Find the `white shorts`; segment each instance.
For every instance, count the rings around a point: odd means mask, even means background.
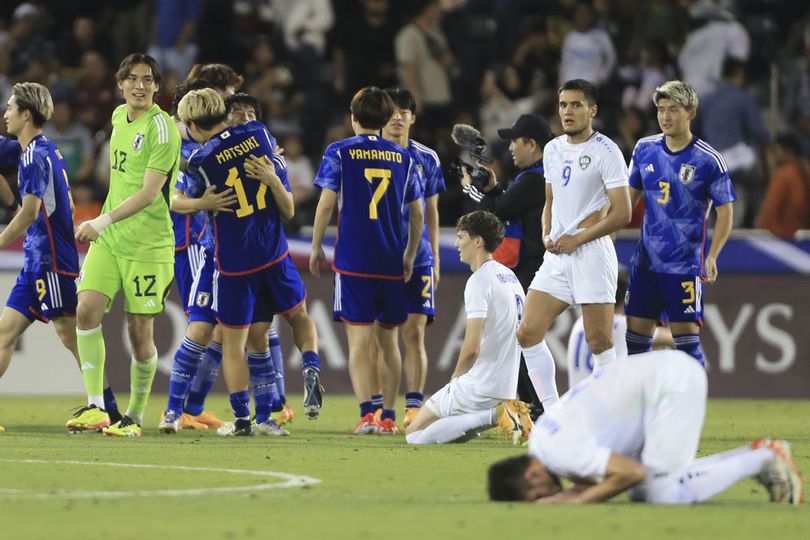
[[[546,252],[541,266],[538,270],[529,288],[546,293],[570,305],[593,304],[615,304],[618,274],[618,263],[614,245],[610,237],[604,236],[582,245],[570,255]]]
[[[478,412],[496,407],[502,400],[476,394],[473,387],[474,383],[469,377],[462,376],[454,379],[432,395],[424,405],[439,418],[443,418],[468,413]]]

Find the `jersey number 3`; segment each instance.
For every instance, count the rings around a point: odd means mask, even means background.
[[[369,218],[372,220],[378,220],[378,211],[377,206],[384,195],[390,183],[390,180],[392,176],[392,171],[388,169],[376,168],[366,168],[364,171],[364,175],[367,181],[373,185],[374,179],[379,178],[380,182],[374,191],[369,206]]]

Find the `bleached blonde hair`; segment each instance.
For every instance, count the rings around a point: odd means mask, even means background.
[[[16,83],[12,89],[12,95],[19,111],[27,110],[31,113],[33,122],[35,126],[40,127],[52,116],[54,109],[53,101],[49,91],[46,87],[38,83],[32,82]]]
[[[671,80],[656,88],[653,97],[653,102],[657,107],[659,99],[667,99],[682,106],[688,110],[696,110],[699,102],[697,93],[693,87],[684,81],[676,80]]]
[[[211,88],[205,88],[188,92],[179,102],[177,108],[177,114],[181,121],[187,124],[194,123],[203,129],[210,129],[220,122],[224,121],[227,115],[224,101],[217,91]]]

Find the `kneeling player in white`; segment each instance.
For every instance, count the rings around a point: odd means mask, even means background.
[[[509,458],[493,465],[489,471],[489,493],[491,499],[541,502],[582,503],[604,501],[628,489],[631,500],[662,504],[688,504],[705,501],[746,477],[754,477],[768,489],[772,501],[799,504],[803,499],[802,477],[792,459],[788,442],[762,439],[744,447],[695,460],[705,412],[707,385],[705,371],[695,359],[681,351],[657,351],[618,359],[578,385],[541,417],[531,435],[528,456]],[[570,488],[563,489],[559,478],[566,478],[574,482]]]
[[[504,238],[504,226],[495,215],[485,211],[475,211],[460,218],[457,225],[456,245],[462,262],[469,264],[473,273],[466,284],[464,297],[467,316],[465,336],[456,367],[450,382],[432,396],[421,409],[407,429],[406,439],[409,444],[422,444],[458,442],[496,425],[496,408],[500,401],[515,399],[520,355],[516,334],[525,297],[519,281],[509,268],[493,260],[492,254]]]

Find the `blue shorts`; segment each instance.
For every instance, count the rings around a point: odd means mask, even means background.
[[[667,274],[651,272],[632,266],[625,301],[625,311],[626,315],[635,317],[658,320],[663,319],[662,315],[666,313],[666,320],[673,322],[696,322],[702,325],[703,315],[702,284],[699,276],[691,274]]]
[[[187,296],[187,310],[190,322],[201,322],[216,324],[217,316],[217,278],[219,274],[216,265],[214,251],[205,249],[197,245],[193,245],[188,248],[199,248],[200,255]]]
[[[185,313],[189,313],[192,301],[189,295],[196,272],[202,265],[204,248],[199,244],[192,243],[185,249],[175,253],[174,277],[183,306]]]
[[[354,276],[335,273],[335,288],[333,314],[334,320],[354,324],[371,324],[377,321],[388,326],[395,326],[403,324],[408,316],[408,304],[404,282],[400,280],[391,280]]]
[[[75,277],[51,272],[44,272],[40,273],[21,271],[7,301],[6,305],[22,314],[31,321],[38,319],[46,323],[51,319],[63,316],[76,316],[77,296]]]
[[[427,316],[428,322],[432,322],[435,315],[434,286],[433,277],[433,266],[425,266],[414,268],[410,281],[404,283],[407,297],[407,308],[409,314],[422,314]]]
[[[216,280],[217,320],[226,327],[245,327],[255,322],[272,322],[274,315],[286,313],[293,310],[306,300],[306,291],[301,277],[289,255],[279,262],[271,266],[250,274],[234,276],[219,274]]]

